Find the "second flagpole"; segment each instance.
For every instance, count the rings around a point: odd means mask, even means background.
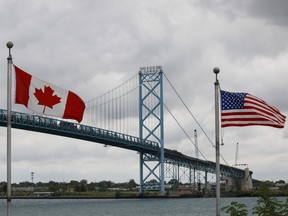
[[[216,160],[216,216],[220,216],[220,192],[220,141],[219,137],[220,132],[219,123],[220,123],[219,116],[219,82],[217,76],[220,71],[221,70],[217,67],[216,66],[213,70],[216,76],[216,80],[214,84],[215,88],[215,140]]]
[[[11,194],[11,145],[11,116],[12,96],[12,60],[11,49],[13,46],[13,44],[10,40],[6,45],[9,50],[9,55],[7,59],[7,216],[11,216],[11,199],[12,201]]]

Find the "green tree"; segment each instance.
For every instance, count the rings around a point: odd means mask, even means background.
[[[135,181],[133,180],[135,179],[130,179],[128,183],[128,189],[130,190],[136,187],[137,185]]]
[[[54,192],[54,195],[59,196],[60,194],[60,190],[59,183],[58,182],[50,181],[49,180],[48,187],[50,192]]]
[[[93,182],[92,182],[88,184],[87,187],[88,191],[91,192],[92,192],[96,190],[96,186],[97,184]]]
[[[230,214],[230,216],[246,216],[248,215],[247,206],[244,204],[243,204],[236,202],[233,201],[229,206],[226,206],[221,209],[222,211],[226,211],[225,212]]]
[[[271,184],[266,182],[260,186],[259,190],[259,194],[260,196],[257,201],[257,206],[253,208],[253,214],[256,214],[260,216],[287,216],[288,214],[288,199],[284,204],[278,200],[274,197],[271,197],[271,192],[268,188],[272,185]]]
[[[159,182],[155,179],[152,179],[147,182],[151,183],[155,183]]]
[[[257,206],[253,208],[253,215],[255,214],[259,216],[288,216],[288,200],[287,198],[286,203],[283,203],[278,200],[274,197],[271,197],[271,192],[269,188],[271,187],[271,182],[265,182],[260,186],[259,191],[259,197],[257,201]],[[247,214],[247,210],[245,205],[237,202],[231,202],[230,206],[223,207],[222,210],[223,211],[230,214],[230,216],[246,216]]]
[[[174,179],[170,179],[168,183],[168,184],[173,185],[175,184],[176,186],[178,184],[178,180],[173,178]]]
[[[20,182],[18,185],[18,187],[29,187],[33,184],[31,182],[27,181],[23,182]]]
[[[34,185],[37,187],[44,187],[45,185],[45,184],[41,182],[38,182]]]
[[[7,183],[6,182],[2,182],[1,185],[2,192],[6,193],[7,191]]]
[[[110,188],[111,188],[113,184],[112,183],[111,181],[102,181],[98,182],[97,186],[98,186],[100,191],[107,191],[109,187]]]
[[[80,186],[79,184],[80,188],[80,192],[87,192],[88,190],[88,185],[87,187],[88,183],[87,180],[84,179],[80,181]]]

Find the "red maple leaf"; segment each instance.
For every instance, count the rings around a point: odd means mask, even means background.
[[[35,96],[38,100],[38,105],[44,105],[43,112],[44,114],[45,110],[46,106],[47,106],[52,109],[53,109],[53,106],[59,103],[61,103],[61,98],[56,95],[53,95],[54,91],[50,86],[44,86],[44,93],[42,89],[39,89],[35,88],[35,92],[34,94]]]

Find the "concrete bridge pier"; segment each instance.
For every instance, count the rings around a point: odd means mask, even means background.
[[[242,188],[240,188],[244,191],[248,191],[253,189],[252,178],[252,174],[250,174],[249,168],[245,168],[245,174],[244,178],[242,182]]]
[[[245,172],[244,177],[243,179],[236,179],[232,177],[226,177],[226,182],[225,189],[226,191],[237,190],[248,191],[253,189],[252,179],[252,175],[250,171],[249,172],[249,168],[245,168]]]

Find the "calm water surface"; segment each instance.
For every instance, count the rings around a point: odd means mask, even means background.
[[[215,205],[216,201],[215,198],[192,198],[174,199],[169,199],[94,199],[31,199],[33,200],[25,199],[20,199],[12,200],[12,216],[92,216],[215,216]],[[252,209],[256,204],[257,198],[221,198],[221,207],[229,205],[233,200],[247,205],[247,207],[251,216]],[[0,216],[4,216],[7,215],[7,204],[5,199],[0,199]],[[222,212],[221,215],[227,215]]]

